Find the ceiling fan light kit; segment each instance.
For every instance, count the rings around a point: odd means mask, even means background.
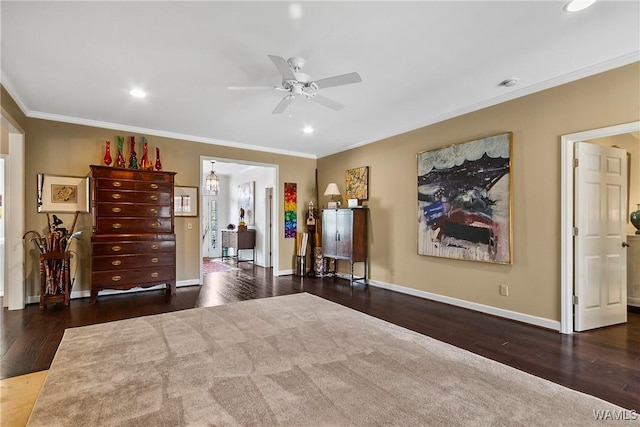
[[[273,90],[287,93],[276,106],[271,114],[282,114],[297,96],[302,96],[319,104],[339,112],[345,106],[316,92],[320,89],[344,85],[361,82],[362,80],[359,74],[354,72],[313,81],[309,75],[300,71],[306,62],[303,58],[297,57],[293,57],[286,60],[282,57],[274,55],[267,55],[282,76],[282,81],[281,86],[265,87],[228,87],[229,90]]]

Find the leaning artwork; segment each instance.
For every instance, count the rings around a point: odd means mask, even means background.
[[[511,156],[512,134],[507,133],[434,150],[418,153],[418,254],[423,255],[506,264],[512,264],[512,232],[511,207],[512,203],[511,180]]]

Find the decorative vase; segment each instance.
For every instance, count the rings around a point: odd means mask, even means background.
[[[129,166],[128,164],[129,169],[138,169],[138,163],[136,155],[137,155],[135,149],[135,137],[131,135],[130,140],[130,149]]]
[[[123,152],[124,137],[120,136],[117,137],[118,141],[118,150],[117,159],[115,165],[115,167],[121,168],[125,168],[126,164],[124,157]]]
[[[104,161],[105,165],[109,166],[112,162],[112,159],[110,149],[110,141],[105,141],[106,146],[105,147],[105,153],[103,161]]]
[[[162,164],[160,158],[160,151],[158,147],[156,147],[156,154],[155,169],[159,171],[162,169]]]
[[[142,138],[143,144],[143,155],[140,162],[140,169],[145,170],[152,170],[153,166],[150,160],[149,161],[148,148],[148,143],[145,137]]]
[[[636,230],[635,234],[639,234],[640,236],[640,204],[638,204],[637,207],[638,209],[630,214],[630,222],[635,226]]]

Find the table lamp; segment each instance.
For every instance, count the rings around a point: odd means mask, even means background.
[[[340,202],[339,200],[335,201],[335,196],[340,196],[341,194],[336,183],[329,183],[324,193],[325,196],[331,196],[331,202],[328,203],[328,208],[330,209],[339,208],[340,206]]]

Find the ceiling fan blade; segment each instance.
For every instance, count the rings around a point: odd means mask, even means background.
[[[287,95],[281,100],[272,112],[272,114],[280,114],[285,111],[288,106],[290,105],[294,98],[295,97],[291,95]]]
[[[344,105],[318,94],[315,94],[314,96],[310,98],[313,101],[327,107],[337,111],[343,109]]]
[[[297,80],[293,72],[285,59],[279,56],[272,55],[268,55],[268,56],[282,75],[284,80]]]
[[[240,86],[230,86],[226,88],[229,90],[257,90],[255,91],[262,90],[274,90],[277,88],[273,86],[254,86],[250,87]]]
[[[317,86],[318,89],[337,86],[344,85],[361,82],[362,80],[360,76],[356,71],[351,73],[345,74],[327,78],[314,81],[313,83]]]

